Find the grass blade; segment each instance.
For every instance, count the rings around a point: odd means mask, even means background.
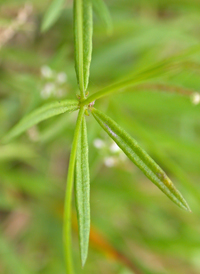
[[[81,256],[81,262],[83,267],[87,259],[88,251],[89,240],[90,230],[90,184],[89,167],[88,150],[87,131],[85,118],[83,118],[82,123],[81,130],[79,135],[79,139],[78,143],[76,161],[76,177],[75,184],[76,188],[75,192],[76,198],[76,204],[78,220],[79,232],[79,240]]]
[[[105,26],[107,30],[107,31],[109,35],[112,31],[112,29],[113,29],[111,16],[106,4],[105,3],[103,0],[92,0],[93,7],[96,14],[103,23]]]
[[[116,143],[133,163],[140,168],[143,173],[158,187],[175,203],[180,207],[185,210],[190,211],[190,209],[187,203],[180,193],[175,187],[171,181],[164,172],[154,161],[138,144],[135,140],[114,121],[106,115],[93,107],[92,113],[95,118],[100,125],[107,133]]]
[[[44,32],[50,29],[52,26],[58,19],[62,11],[62,7],[65,1],[66,0],[53,0],[52,2],[45,13],[43,19],[41,27],[41,31]]]
[[[82,121],[85,109],[81,108],[78,115],[72,146],[68,170],[67,179],[67,183],[66,194],[64,212],[64,227],[63,231],[64,235],[65,253],[66,257],[66,262],[67,274],[72,274],[74,273],[73,269],[71,243],[71,214],[72,194],[74,178],[74,173],[76,157],[77,148],[79,137]]]
[[[2,142],[5,143],[9,142],[12,139],[16,137],[29,128],[38,123],[49,118],[63,113],[68,112],[74,111],[78,109],[78,102],[75,100],[64,100],[62,101],[58,101],[48,104],[45,105],[37,109],[29,114],[25,117],[16,125],[3,137]]]
[[[89,78],[90,65],[92,52],[92,34],[93,28],[92,9],[92,5],[91,0],[74,0],[74,26],[75,48],[75,65],[77,77],[81,94],[81,98],[85,98],[85,92],[87,89]]]

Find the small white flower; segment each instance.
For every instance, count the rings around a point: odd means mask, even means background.
[[[45,93],[52,93],[55,89],[55,84],[53,83],[48,83],[44,86],[44,90],[47,92]]]
[[[67,80],[67,74],[65,72],[61,72],[57,74],[57,82],[60,84],[62,84],[66,82]]]
[[[53,72],[50,67],[45,65],[46,66],[42,66],[41,69],[41,73],[44,78],[51,78],[53,74]]]
[[[114,153],[115,153],[119,151],[120,151],[120,149],[118,145],[117,145],[114,141],[110,147],[110,151]]]
[[[106,157],[104,160],[104,164],[108,167],[113,167],[114,166],[116,162],[114,157]]]
[[[93,143],[94,147],[98,148],[99,149],[100,149],[105,146],[105,144],[103,140],[98,138],[94,140]]]
[[[200,93],[196,92],[192,95],[192,99],[191,97],[192,101],[192,102],[195,106],[196,105],[200,103]]]
[[[44,87],[42,91],[41,92],[41,97],[44,99],[46,99],[50,97],[54,91],[55,89],[55,84],[51,83],[47,83]]]

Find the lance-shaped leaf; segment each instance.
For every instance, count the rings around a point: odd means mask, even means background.
[[[192,47],[188,50],[181,53],[177,55],[172,56],[161,61],[151,66],[133,74],[122,81],[115,83],[103,88],[97,92],[87,97],[87,99],[81,101],[81,106],[89,105],[89,104],[98,99],[112,94],[120,90],[126,90],[126,88],[130,88],[131,86],[135,86],[139,84],[141,84],[147,81],[148,80],[161,76],[172,71],[177,70],[177,64],[179,64],[180,65],[183,59],[190,55],[200,51],[200,46],[198,45],[193,47]]]
[[[89,241],[90,229],[90,180],[89,171],[88,150],[87,131],[85,118],[83,118],[82,123],[81,130],[79,135],[79,139],[78,143],[76,161],[76,175],[75,186],[76,204],[78,219],[79,234],[79,238],[81,257],[82,266],[84,266],[87,258]]]
[[[112,31],[113,26],[112,25],[112,21],[111,16],[106,4],[105,4],[104,0],[92,0],[94,10],[96,14],[106,27],[107,29],[108,34],[110,34]]]
[[[65,257],[66,259],[66,269],[68,274],[72,274],[74,273],[73,269],[72,256],[71,232],[71,215],[72,199],[72,195],[74,179],[74,173],[76,158],[77,147],[82,123],[83,115],[84,117],[85,108],[81,107],[79,112],[78,115],[73,139],[72,146],[69,163],[67,178],[67,184],[65,200],[64,213],[64,230],[63,228],[64,236]]]
[[[75,100],[64,100],[62,101],[58,101],[51,103],[45,105],[37,109],[26,116],[16,125],[12,128],[8,134],[3,137],[2,141],[3,143],[8,142],[12,139],[16,137],[29,128],[38,123],[51,117],[61,114],[61,113],[70,112],[74,111],[78,109],[78,102]]]
[[[187,203],[180,193],[175,187],[171,181],[160,167],[155,162],[138,144],[133,138],[114,121],[106,115],[93,107],[92,113],[95,118],[100,125],[107,133],[116,143],[123,151],[134,164],[140,168],[143,173],[156,185],[175,203],[180,207],[185,210],[190,211],[190,209]]]
[[[41,30],[43,32],[47,31],[58,19],[62,11],[62,7],[65,1],[66,0],[53,0],[46,11],[44,15],[42,23]]]
[[[93,28],[92,9],[92,5],[91,0],[74,0],[74,26],[75,48],[75,65],[77,77],[82,98],[86,97],[85,96],[85,92],[87,88],[89,80],[89,76],[90,66],[92,51],[92,36]]]

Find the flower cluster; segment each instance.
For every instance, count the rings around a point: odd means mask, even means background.
[[[120,165],[121,163],[125,161],[127,157],[126,156],[115,142],[108,142],[103,140],[99,138],[96,138],[93,143],[94,147],[102,151],[103,155],[104,159],[104,165],[108,167],[112,167]],[[104,155],[108,155],[109,153],[109,156],[104,156]]]
[[[45,65],[41,67],[41,74],[44,84],[43,82],[43,87],[41,91],[41,96],[43,99],[47,99],[51,97],[55,97],[62,98],[66,93],[65,84],[66,86],[67,78],[67,74],[64,72],[57,72],[53,71],[50,67]]]

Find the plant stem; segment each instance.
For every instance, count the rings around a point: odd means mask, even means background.
[[[66,264],[67,274],[72,274],[74,273],[73,268],[72,253],[71,238],[71,212],[72,196],[74,177],[74,172],[76,156],[77,146],[78,140],[81,124],[85,109],[84,107],[81,107],[78,116],[75,129],[73,142],[72,145],[68,170],[67,181],[66,194],[64,212],[64,242],[65,248]]]

